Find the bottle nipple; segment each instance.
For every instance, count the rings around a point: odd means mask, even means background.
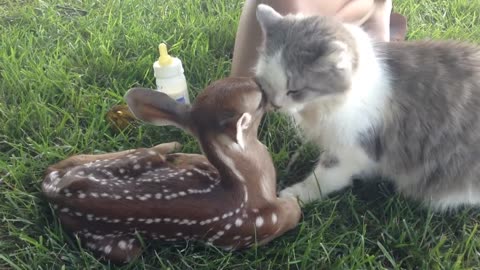
[[[161,66],[164,66],[172,64],[173,60],[171,56],[168,54],[167,47],[165,43],[161,43],[159,46],[159,50],[160,56],[158,60],[158,61]]]

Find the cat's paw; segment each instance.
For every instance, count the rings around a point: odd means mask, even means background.
[[[279,197],[282,198],[294,198],[298,200],[298,197],[296,193],[294,193],[292,188],[291,187],[283,189],[279,193]]]
[[[317,200],[321,198],[320,192],[317,190],[313,190],[309,188],[306,188],[304,184],[303,183],[299,183],[294,185],[293,185],[284,189],[279,193],[279,197],[284,198],[293,197],[305,204]]]

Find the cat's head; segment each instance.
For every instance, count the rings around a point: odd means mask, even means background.
[[[354,39],[349,30],[341,23],[332,18],[317,16],[306,17],[299,15],[289,15],[283,16],[267,5],[260,4],[257,9],[257,19],[264,35],[264,43],[259,49],[260,54],[255,70],[257,80],[266,94],[270,102],[276,109],[287,110],[298,109],[307,103],[323,96],[344,93],[350,88],[352,73],[356,70],[357,58]]]

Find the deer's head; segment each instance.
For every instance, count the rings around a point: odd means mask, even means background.
[[[163,93],[143,88],[135,88],[128,91],[125,98],[130,109],[136,117],[146,122],[156,125],[174,125],[187,131],[199,139],[203,146],[212,140],[221,142],[225,144],[232,144],[241,149],[246,148],[246,142],[257,138],[257,132],[260,121],[265,111],[265,102],[261,91],[253,80],[242,78],[228,78],[214,82],[201,92],[194,102],[192,106],[179,103]]]

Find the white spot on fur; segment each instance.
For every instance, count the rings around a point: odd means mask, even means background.
[[[122,240],[118,242],[118,247],[122,250],[126,250],[127,248],[127,243],[123,240]]]
[[[276,224],[277,220],[277,215],[274,213],[273,212],[271,217],[272,219],[272,223],[275,224]]]
[[[111,250],[112,252],[112,247],[109,245],[108,245],[104,247],[104,253],[106,254],[110,254]]]
[[[233,246],[224,246],[223,249],[227,251],[231,251],[233,248]]]
[[[238,217],[235,221],[235,225],[236,227],[240,227],[243,223],[243,220],[239,218]]]
[[[256,227],[260,227],[263,226],[264,222],[264,219],[260,216],[258,216],[255,221],[255,223]]]

